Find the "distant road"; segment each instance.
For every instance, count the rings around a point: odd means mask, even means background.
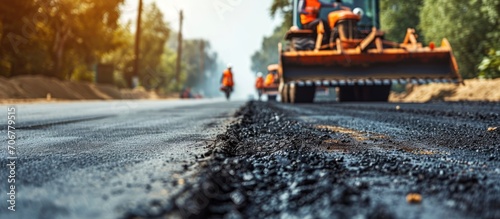
[[[205,144],[224,128],[225,123],[243,103],[218,100],[202,100],[198,101],[114,101],[76,102],[45,104],[17,104],[16,117],[16,147],[17,151],[16,172],[16,212],[8,211],[8,179],[9,173],[7,165],[7,105],[0,105],[1,110],[5,115],[0,116],[2,146],[0,159],[2,166],[0,173],[0,218],[113,218],[122,217],[131,211],[142,211],[141,206],[148,206],[152,203],[164,204],[181,189],[183,184],[190,179],[189,168],[195,161],[195,156],[200,156],[206,152]],[[156,211],[153,207],[145,211]]]

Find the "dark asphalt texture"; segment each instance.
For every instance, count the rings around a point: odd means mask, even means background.
[[[172,205],[171,198],[183,190],[186,184],[194,180],[193,173],[196,168],[196,157],[202,157],[210,150],[205,147],[224,129],[234,113],[244,102],[210,101],[112,101],[53,103],[47,104],[17,104],[16,132],[17,136],[16,196],[16,212],[7,211],[7,140],[6,126],[7,106],[1,106],[5,119],[0,121],[3,146],[0,159],[2,167],[0,174],[0,218],[5,219],[24,218],[28,219],[45,218],[49,219],[64,218],[126,218],[130,215],[160,215]]]
[[[385,103],[323,103],[300,105],[273,103],[251,102],[236,113],[238,121],[229,126],[225,134],[220,134],[211,146],[213,152],[210,157],[198,160],[201,170],[195,183],[189,184],[189,189],[175,196],[175,206],[163,216],[169,217],[198,218],[412,218],[500,218],[500,129],[494,127],[500,127],[500,103],[482,103],[476,102],[409,104]],[[421,202],[409,203],[406,196],[411,193],[420,195]],[[142,217],[151,217],[147,215],[135,215]]]

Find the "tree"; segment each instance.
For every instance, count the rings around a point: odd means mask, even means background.
[[[143,19],[141,36],[141,40],[139,72],[139,79],[142,85],[147,89],[157,88],[161,84],[165,77],[164,73],[160,67],[162,59],[161,58],[165,51],[165,46],[169,38],[170,34],[169,24],[164,21],[163,14],[154,2],[152,4],[145,6],[144,13],[145,17]]]
[[[494,49],[491,49],[487,57],[484,57],[479,66],[478,69],[480,71],[479,76],[481,78],[488,78],[488,79],[500,77],[500,50],[495,51]]]
[[[31,0],[20,0],[11,2],[8,4],[0,4],[0,21],[1,25],[0,48],[0,74],[7,77],[32,73],[36,71],[43,73],[47,73],[47,61],[46,52],[47,48],[43,45],[47,39],[46,39],[44,30],[37,25],[46,19],[33,19],[40,5]],[[35,17],[40,18],[40,16]]]
[[[276,27],[272,35],[268,37],[264,37],[262,44],[261,49],[253,54],[251,58],[252,63],[251,65],[251,69],[254,73],[261,72],[267,72],[267,66],[271,64],[277,64],[279,60],[278,42],[280,43],[289,27],[286,26]]]
[[[270,16],[274,18],[275,16],[279,14],[283,16],[283,23],[278,27],[276,27],[272,35],[264,38],[262,44],[261,49],[257,51],[252,55],[251,60],[251,69],[254,73],[261,72],[267,72],[267,65],[274,64],[278,63],[279,54],[278,47],[278,43],[280,43],[287,30],[292,26],[292,14],[293,0],[273,0],[270,9]]]
[[[119,30],[118,20],[120,16],[119,5],[123,3],[123,0],[112,0],[108,1],[90,0],[67,0],[65,1],[59,1],[62,5],[59,10],[55,7],[61,14],[69,14],[66,19],[61,15],[52,17],[54,21],[60,22],[60,26],[53,26],[56,34],[60,34],[60,37],[56,36],[53,44],[55,49],[54,54],[54,71],[57,77],[69,79],[75,74],[86,74],[92,77],[94,73],[95,66],[99,63],[102,55],[117,49],[124,44],[118,40],[116,34]],[[79,71],[72,70],[75,66],[79,66],[83,69]],[[67,42],[63,41],[67,35]],[[63,53],[65,57],[60,57]],[[65,63],[60,64],[61,60]],[[62,75],[65,71],[66,75]],[[58,53],[57,50],[62,50]]]
[[[94,0],[20,0],[0,5],[0,21],[2,28],[0,42],[1,47],[0,51],[1,59],[0,71],[6,76],[12,76],[30,74],[40,74],[65,79],[71,78],[74,73],[80,71],[90,72],[98,61],[100,55],[116,48],[113,39],[113,33],[118,26],[117,22],[120,15],[119,6],[124,0],[110,0],[106,1]]]
[[[487,42],[490,48],[488,54],[484,57],[479,66],[478,69],[480,71],[479,76],[485,78],[500,78],[500,39],[500,20],[500,3],[496,0],[483,0],[483,3],[481,7],[481,12],[493,27],[492,31],[486,34],[486,37],[493,40]]]
[[[293,0],[273,0],[273,1],[270,8],[270,14],[273,19],[277,14],[279,14],[283,16],[283,22],[282,26],[290,27],[292,26],[293,16],[292,12],[293,10]]]
[[[214,71],[216,67],[217,54],[210,52],[210,44],[208,41],[201,39],[193,39],[191,40],[185,40],[183,44],[183,60],[187,65],[187,79],[185,85],[189,87],[195,87],[203,85],[206,78],[206,73]]]
[[[500,26],[500,1],[496,0],[464,0],[460,1],[432,0],[424,0],[424,4],[420,15],[421,19],[420,27],[427,41],[440,42],[442,38],[448,38],[454,50],[460,68],[460,72],[464,78],[471,78],[477,76],[477,67],[485,55],[489,52],[490,48],[499,48]]]
[[[418,27],[420,20],[420,13],[422,6],[423,0],[407,0],[403,1],[397,0],[380,0],[380,8],[381,28],[385,31],[385,35],[386,39],[398,42],[402,42],[406,34],[408,28],[417,28],[417,33],[420,33],[420,29]]]
[[[203,39],[188,39],[183,41],[183,57],[182,57],[180,81],[176,81],[175,69],[177,56],[175,50],[177,47],[177,39],[169,36],[178,35],[170,29],[170,25],[164,21],[162,13],[154,3],[146,6],[144,14],[146,15],[143,19],[143,29],[141,34],[140,65],[139,80],[141,85],[148,90],[154,90],[160,93],[166,94],[172,91],[179,91],[183,86],[187,86],[201,90],[207,81],[204,73],[211,72],[216,66],[217,54],[210,51],[210,43]],[[133,35],[130,31],[130,24],[119,28],[114,32],[116,44],[121,45],[115,50],[102,56],[101,62],[114,64],[116,73],[115,79],[119,79],[119,86],[130,86],[133,70]],[[203,64],[200,60],[204,60]]]
[[[113,39],[114,43],[117,47],[116,49],[103,54],[100,58],[100,63],[105,64],[112,64],[114,67],[114,75],[115,85],[121,88],[130,88],[130,76],[133,71],[133,67],[132,64],[134,60],[134,36],[131,30],[131,21],[122,26],[120,26],[114,31],[114,35]],[[131,73],[128,76],[127,73]]]
[[[124,87],[130,86],[132,73],[134,36],[130,29],[130,22],[124,26],[118,25],[118,19],[120,15],[119,7],[123,0],[19,0],[4,4],[0,4],[0,75],[9,77],[21,75],[38,74],[65,79],[93,81],[95,74],[94,70],[97,64],[112,64],[115,68],[115,77],[118,81],[117,85]],[[209,42],[202,39],[186,40],[185,53],[182,58],[181,81],[173,81],[175,61],[177,54],[167,44],[170,38],[171,31],[168,23],[164,21],[163,14],[154,3],[145,7],[140,55],[140,73],[139,77],[141,85],[150,90],[158,90],[166,93],[172,90],[177,90],[185,83],[190,86],[202,86],[205,82],[205,75],[217,68],[217,54],[211,51]]]

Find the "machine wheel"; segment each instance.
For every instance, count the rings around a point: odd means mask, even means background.
[[[368,91],[367,100],[365,101],[371,101],[386,102],[388,101],[391,89],[391,85],[383,85],[379,86],[372,86]]]
[[[311,103],[315,100],[314,99],[316,88],[315,86],[300,86],[294,85],[296,86],[290,86],[289,92],[290,102],[293,103]]]
[[[271,102],[275,102],[277,99],[277,95],[268,95],[268,101]]]
[[[344,86],[338,88],[338,96],[339,102],[350,102],[357,101],[356,96],[356,90],[354,86]]]
[[[382,102],[387,102],[391,89],[391,85],[376,85],[372,86],[350,86],[340,87],[338,95],[340,103],[341,102],[363,101]]]
[[[289,87],[291,87],[287,84],[285,84],[282,89],[281,92],[281,102],[285,103],[289,103],[290,102],[289,93]]]

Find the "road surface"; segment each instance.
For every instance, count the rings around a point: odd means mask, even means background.
[[[191,180],[190,173],[197,157],[202,157],[208,150],[205,146],[221,132],[233,114],[243,102],[227,102],[222,101],[120,101],[98,102],[77,102],[42,104],[25,104],[17,105],[15,126],[17,156],[15,178],[16,193],[15,212],[8,210],[8,194],[7,139],[7,106],[2,106],[2,142],[0,182],[1,186],[0,218],[120,218],[132,214],[157,214],[165,209],[173,195],[177,193]]]
[[[500,104],[475,102],[410,104],[390,103],[325,103],[292,105],[279,103],[208,101],[113,101],[18,105],[16,109],[16,213],[7,211],[10,202],[2,201],[0,218],[416,218],[500,218]],[[6,151],[4,146],[0,176],[2,185],[0,193],[7,200],[9,169]],[[6,121],[2,121],[2,134],[7,143]],[[9,114],[4,106],[5,118]]]
[[[500,218],[500,103],[437,103],[415,104],[381,103],[324,103],[297,105],[260,103],[256,102],[248,105],[239,112],[241,122],[231,125],[224,135],[219,135],[217,141],[218,148],[204,170],[197,190],[188,191],[177,197],[178,209],[170,212],[168,216],[211,218],[424,218]]]

